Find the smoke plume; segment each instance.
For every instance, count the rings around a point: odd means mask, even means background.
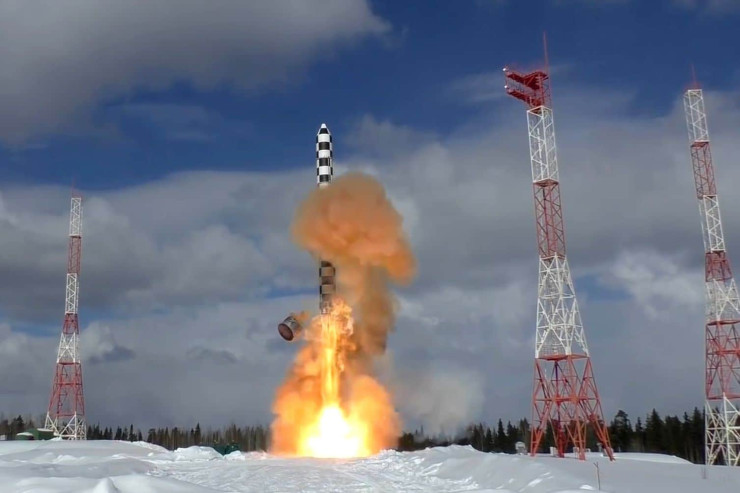
[[[406,416],[423,426],[426,433],[432,436],[440,435],[451,436],[478,417],[482,409],[485,392],[481,375],[475,372],[453,367],[446,366],[442,367],[427,367],[412,371],[405,371],[395,377],[394,390],[404,395],[401,409]]]
[[[359,173],[349,173],[335,179],[330,186],[316,189],[298,206],[291,229],[295,243],[319,259],[331,262],[336,268],[339,306],[345,305],[351,319],[350,328],[338,345],[341,373],[340,382],[342,406],[350,421],[360,427],[370,454],[393,445],[400,432],[400,421],[388,392],[373,376],[373,360],[384,353],[388,336],[395,323],[397,303],[390,289],[391,283],[404,284],[410,282],[415,274],[416,262],[403,229],[403,219],[390,202],[382,185],[373,177]],[[274,452],[286,454],[298,453],[304,431],[319,414],[322,404],[321,361],[323,346],[310,342],[321,329],[320,317],[314,317],[307,329],[308,336],[277,394],[273,407],[276,418],[272,426],[273,436],[272,447]]]

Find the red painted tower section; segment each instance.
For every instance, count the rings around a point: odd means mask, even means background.
[[[551,107],[550,79],[547,69],[526,73],[520,73],[504,68],[507,93],[526,104],[533,183],[539,263],[538,299],[532,413],[531,454],[535,455],[549,426],[553,434],[558,456],[563,457],[571,444],[577,457],[585,461],[586,427],[590,424],[609,457],[614,460],[593,371],[567,258],[563,216],[561,202],[553,114]]]
[[[727,254],[711,152],[706,113],[702,89],[696,87],[684,93],[684,104],[689,136],[691,157],[697,197],[701,214],[705,256],[705,432],[705,464],[718,464],[740,466],[740,298]]]
[[[79,351],[79,334],[78,311],[79,279],[81,263],[81,251],[82,197],[74,194],[71,200],[67,278],[66,283],[65,312],[50,400],[45,424],[46,428],[51,429],[55,435],[68,439],[86,439],[86,425],[81,362]]]

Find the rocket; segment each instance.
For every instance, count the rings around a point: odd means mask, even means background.
[[[322,188],[328,186],[331,182],[333,175],[333,145],[332,136],[326,124],[322,124],[316,136],[316,161],[317,187]],[[336,291],[335,274],[335,268],[330,262],[319,259],[319,307],[321,316],[331,313],[332,299]],[[302,330],[302,326],[295,316],[292,314],[278,325],[278,332],[286,341],[292,341],[298,333]]]
[[[324,187],[331,183],[333,175],[333,156],[332,137],[326,125],[322,124],[316,137],[316,154],[317,184],[319,188]]]
[[[332,137],[326,124],[322,124],[316,137],[316,152],[317,186],[320,188],[328,186],[331,182],[333,175],[333,146]],[[335,270],[332,264],[324,260],[320,260],[319,271],[319,276],[320,282],[319,291],[320,303],[319,301],[320,313],[324,315],[331,312],[332,298],[336,290],[335,279]]]

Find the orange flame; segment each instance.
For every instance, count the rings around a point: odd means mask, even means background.
[[[365,442],[364,427],[361,423],[355,423],[347,420],[342,409],[337,405],[330,405],[323,408],[319,417],[318,422],[310,431],[307,437],[300,445],[299,451],[300,455],[325,458],[331,457],[338,458],[347,458],[371,455]]]
[[[273,411],[276,416],[271,427],[271,451],[278,454],[323,457],[354,457],[371,455],[396,444],[400,431],[400,421],[387,390],[372,376],[374,359],[384,353],[387,337],[394,324],[396,304],[389,287],[390,282],[404,283],[410,281],[415,271],[415,261],[403,231],[401,217],[389,201],[381,184],[371,177],[357,173],[349,173],[334,180],[330,186],[316,189],[297,209],[292,231],[296,242],[319,258],[331,262],[337,269],[338,294],[334,298],[331,313],[315,317],[308,325],[298,353],[286,379],[277,391]]]
[[[346,350],[350,348],[349,337],[352,333],[353,327],[350,307],[337,298],[333,304],[331,314],[318,316],[312,323],[308,337],[310,345],[315,346],[318,366],[321,407],[317,408],[314,416],[305,416],[310,419],[308,425],[299,431],[297,450],[298,455],[318,457],[335,457],[340,458],[366,456],[372,453],[368,445],[367,426],[355,416],[347,416],[341,405],[340,385],[345,367]]]

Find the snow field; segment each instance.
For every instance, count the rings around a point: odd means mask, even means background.
[[[601,490],[616,493],[670,493],[693,492],[720,493],[740,491],[740,468],[696,466],[678,458],[656,454],[618,454],[614,463],[597,454],[591,454],[585,462],[575,460],[480,453],[469,447],[456,446],[413,452],[385,451],[370,458],[341,460],[275,457],[264,453],[233,453],[224,457],[208,447],[192,447],[171,452],[152,444],[105,441],[67,442],[58,441],[25,442],[0,442],[0,493],[191,493],[224,492],[483,492],[570,493],[597,490],[596,463],[600,466]]]

